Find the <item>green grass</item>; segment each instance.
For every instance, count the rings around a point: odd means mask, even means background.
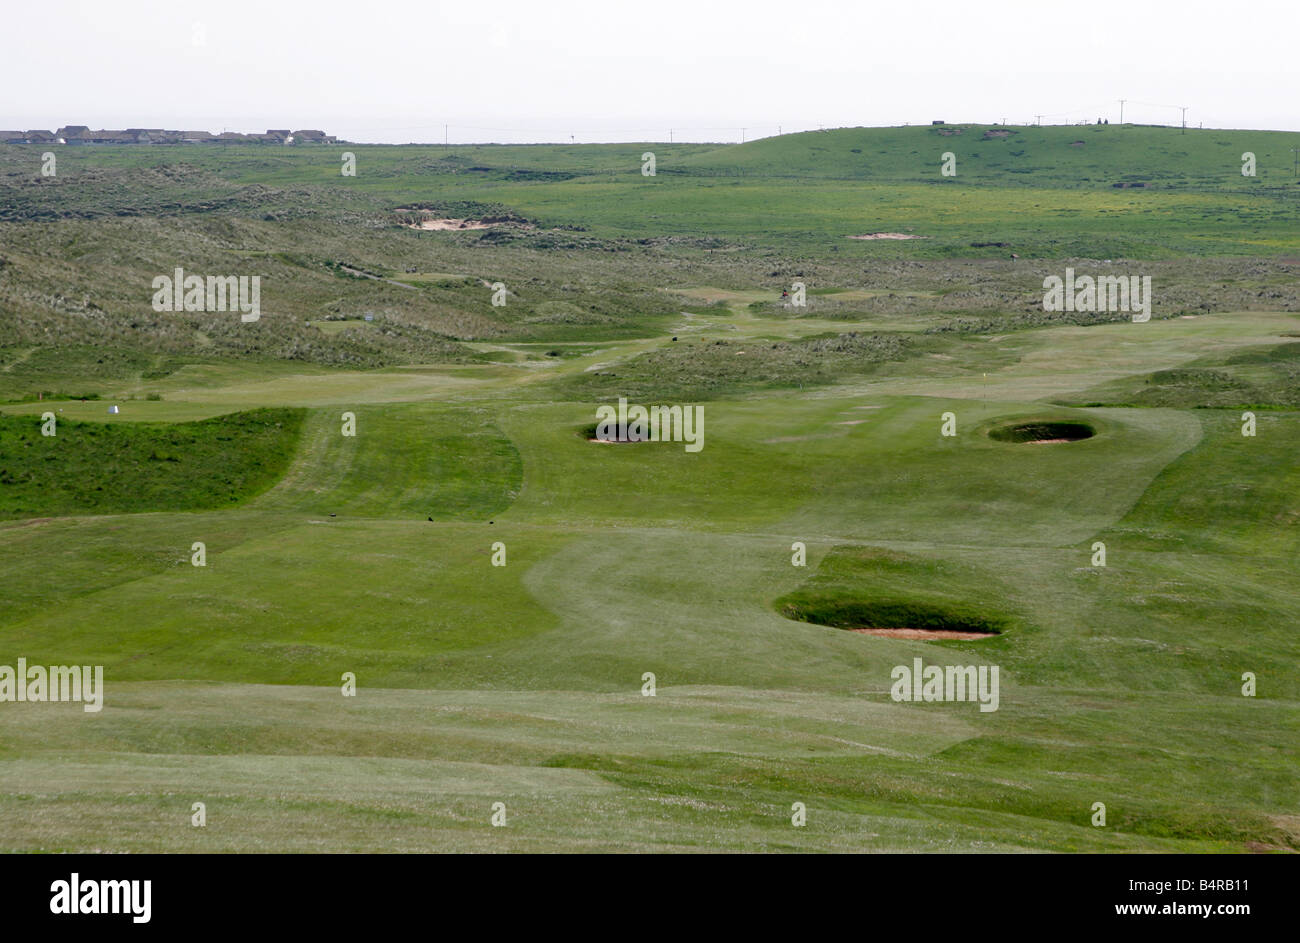
[[[837,548],[824,557],[816,574],[807,584],[775,601],[777,611],[788,618],[838,628],[908,628],[997,634],[1012,622],[1008,617],[974,609],[971,596],[992,596],[977,580],[959,578],[951,565],[913,560],[904,555],[853,547]]]
[[[1293,188],[1278,165],[1287,135],[1126,127],[1021,128],[1005,140],[966,125],[959,136],[926,128],[840,130],[730,146],[358,148],[358,178],[339,178],[334,148],[61,149],[57,184],[31,183],[24,148],[0,148],[0,324],[0,469],[0,663],[104,665],[106,705],[0,703],[0,851],[627,851],[1226,852],[1300,849],[1296,775],[1300,418],[1293,395],[1298,322]],[[1041,279],[1066,268],[1149,272],[1159,287],[1153,321],[1044,318]],[[152,313],[140,285],[174,267],[265,274],[262,323]],[[704,443],[593,444],[578,434],[616,399],[702,407]],[[891,700],[892,667],[927,663],[1000,667],[1000,708]],[[392,208],[514,212],[537,225],[503,234],[417,233],[392,224]],[[928,641],[866,636],[836,627],[936,625],[997,628],[988,639]],[[1068,444],[999,441],[996,429],[1084,424],[1096,434]],[[852,242],[846,234],[912,228],[929,240]],[[809,307],[783,308],[779,291],[802,279]],[[958,152],[958,178],[938,177],[940,151]],[[1257,152],[1261,178],[1240,178],[1239,154]],[[492,308],[484,280],[511,288],[506,308]],[[639,176],[642,150],[657,151],[659,176]],[[208,804],[208,828],[189,826],[192,802]],[[1254,403],[1257,435],[1241,435],[1241,411]],[[39,436],[45,410],[59,416],[57,438]],[[489,825],[494,801],[508,805],[508,827]],[[792,803],[808,805],[808,827],[791,827]],[[192,542],[206,543],[207,566],[191,566]],[[1089,824],[1096,801],[1107,804],[1107,827]]]
[[[0,518],[71,514],[211,509],[236,505],[270,487],[284,473],[296,449],[302,418],[300,410],[267,409],[193,423],[158,425],[139,423],[95,423],[55,420],[46,436],[47,420],[0,416]]]

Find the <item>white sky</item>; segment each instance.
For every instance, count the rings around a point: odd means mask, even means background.
[[[1184,104],[1189,126],[1300,130],[1300,75],[1295,48],[1300,9],[1293,0],[1238,2],[1101,0],[1065,5],[1053,0],[796,0],[643,0],[366,0],[44,0],[5,5],[5,50],[0,60],[0,128],[53,130],[62,125],[261,131],[271,128],[319,128],[357,142],[442,141],[446,123],[451,141],[629,141],[674,139],[730,141],[807,128],[958,121],[1017,123],[1118,120],[1121,97],[1126,121],[1177,124]]]

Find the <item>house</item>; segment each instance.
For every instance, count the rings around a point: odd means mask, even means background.
[[[42,130],[20,131],[0,131],[0,142],[17,143],[106,144],[243,143],[291,144],[295,142],[332,144],[338,143],[338,139],[319,130],[307,130],[292,132],[286,129],[270,129],[265,134],[232,132],[217,134],[202,130],[178,130],[155,128],[104,129],[92,130],[84,125],[60,127],[55,133]]]
[[[126,136],[135,138],[133,143],[145,144],[162,143],[165,139],[167,132],[160,128],[132,128],[125,131]]]
[[[59,142],[67,144],[78,144],[85,143],[85,137],[89,132],[88,126],[66,126],[56,130],[55,135]]]
[[[52,132],[45,130],[6,130],[0,132],[0,142],[15,144],[48,144],[56,142],[56,137]]]

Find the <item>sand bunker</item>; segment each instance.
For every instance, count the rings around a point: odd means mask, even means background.
[[[583,427],[580,434],[589,441],[604,444],[631,444],[639,442],[651,441],[647,438],[629,436],[629,426],[614,423],[610,428],[608,438],[598,435],[600,424],[591,424]]]
[[[1085,423],[1072,421],[1023,421],[1017,423],[1001,426],[990,430],[988,436],[998,441],[1016,443],[1057,444],[1074,442],[1093,437],[1095,433],[1094,428]]]
[[[435,218],[422,220],[416,223],[405,224],[410,228],[425,230],[443,231],[454,230],[478,230],[489,229],[493,225],[478,220],[449,218]]]
[[[972,640],[991,638],[997,633],[936,629],[898,628],[852,628],[847,631],[881,637],[927,640],[925,639],[949,639]]]
[[[408,208],[400,208],[394,211],[402,225],[408,228],[429,231],[456,231],[485,230],[503,226],[511,226],[521,228],[534,228],[526,220],[512,216],[490,216],[479,219],[446,217],[437,216],[432,211]]]
[[[889,239],[895,240],[918,239],[928,238],[928,237],[905,233],[887,232],[877,232],[868,234],[854,235],[850,235],[846,238],[857,240],[866,240]]]
[[[996,636],[1007,622],[1002,617],[944,604],[933,604],[904,599],[855,599],[836,592],[828,594],[800,592],[777,602],[777,611],[786,618],[878,637],[924,640],[975,640]]]

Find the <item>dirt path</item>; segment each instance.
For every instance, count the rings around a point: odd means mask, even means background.
[[[373,275],[350,267],[345,265],[339,265],[340,269],[352,275],[380,281],[395,285],[412,290],[418,290],[417,286],[387,278]]]
[[[4,366],[2,372],[11,372],[13,367],[25,361],[38,349],[33,347],[23,350],[17,358]]]

